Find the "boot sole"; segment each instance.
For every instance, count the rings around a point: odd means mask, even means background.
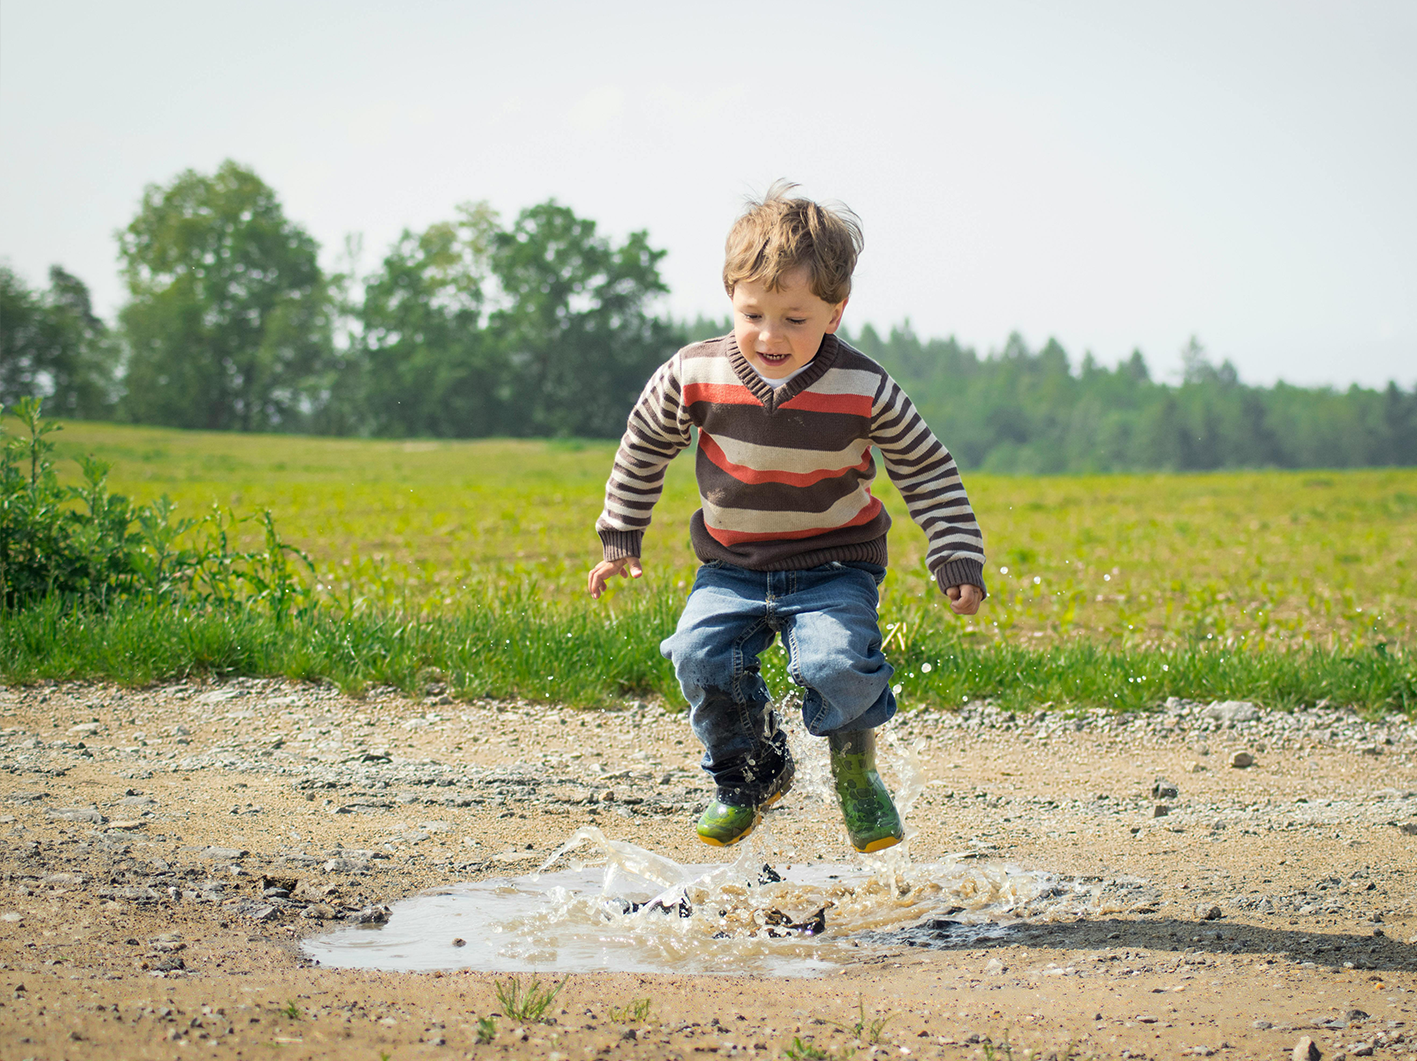
[[[868,842],[865,846],[859,846],[853,845],[858,852],[863,853],[873,853],[890,848],[902,842],[903,838],[891,835]]]

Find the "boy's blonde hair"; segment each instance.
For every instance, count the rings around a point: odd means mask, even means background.
[[[803,266],[807,269],[811,291],[830,305],[842,302],[850,295],[853,270],[864,243],[859,217],[841,203],[824,206],[807,199],[787,197],[797,185],[782,179],[775,181],[761,199],[750,199],[744,212],[733,225],[727,238],[723,282],[729,296],[741,282],[761,282],[770,290],[779,290],[787,273]]]

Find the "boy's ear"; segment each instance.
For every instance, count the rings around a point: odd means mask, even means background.
[[[833,314],[825,330],[825,334],[832,334],[836,332],[840,326],[845,308],[849,299],[845,299],[835,306]]]

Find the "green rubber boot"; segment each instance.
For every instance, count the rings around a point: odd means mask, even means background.
[[[902,822],[888,790],[876,770],[874,730],[830,734],[828,738],[831,767],[849,838],[854,848],[861,853],[872,853],[895,845],[904,838]]]
[[[761,819],[762,813],[758,807],[733,805],[716,799],[709,804],[697,823],[697,833],[701,840],[713,846],[729,846],[743,839],[754,829]]]
[[[790,790],[795,773],[795,766],[784,739],[778,737],[771,749],[779,753],[774,762],[777,771],[761,802],[756,805],[743,805],[725,800],[726,791],[720,790],[717,798],[709,804],[697,823],[697,833],[701,840],[713,846],[730,846],[747,837],[761,820],[763,811],[780,801]]]

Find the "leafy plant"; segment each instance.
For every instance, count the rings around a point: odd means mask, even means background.
[[[300,1020],[302,1015],[299,1008],[294,1000],[287,1000],[285,1006],[281,1008],[281,1013],[288,1018],[292,1020]]]
[[[78,485],[62,485],[52,463],[54,444],[48,437],[62,426],[42,419],[39,400],[22,398],[12,413],[23,427],[20,436],[6,437],[0,455],[0,611],[21,611],[51,597],[88,610],[103,612],[123,598],[179,606],[255,608],[281,621],[310,616],[316,604],[311,588],[315,569],[307,554],[283,541],[269,512],[240,518],[215,506],[202,521],[173,520],[174,504],[165,494],[149,505],[136,505],[108,488],[109,463],[89,456],[79,458],[84,480]],[[232,530],[251,519],[260,521],[264,547],[242,551],[234,547]]]
[[[519,977],[514,976],[506,981],[494,980],[494,989],[503,1012],[508,1018],[524,1022],[538,1022],[546,1020],[545,1014],[570,977],[551,987],[543,987],[538,977],[533,977],[525,986]]]

